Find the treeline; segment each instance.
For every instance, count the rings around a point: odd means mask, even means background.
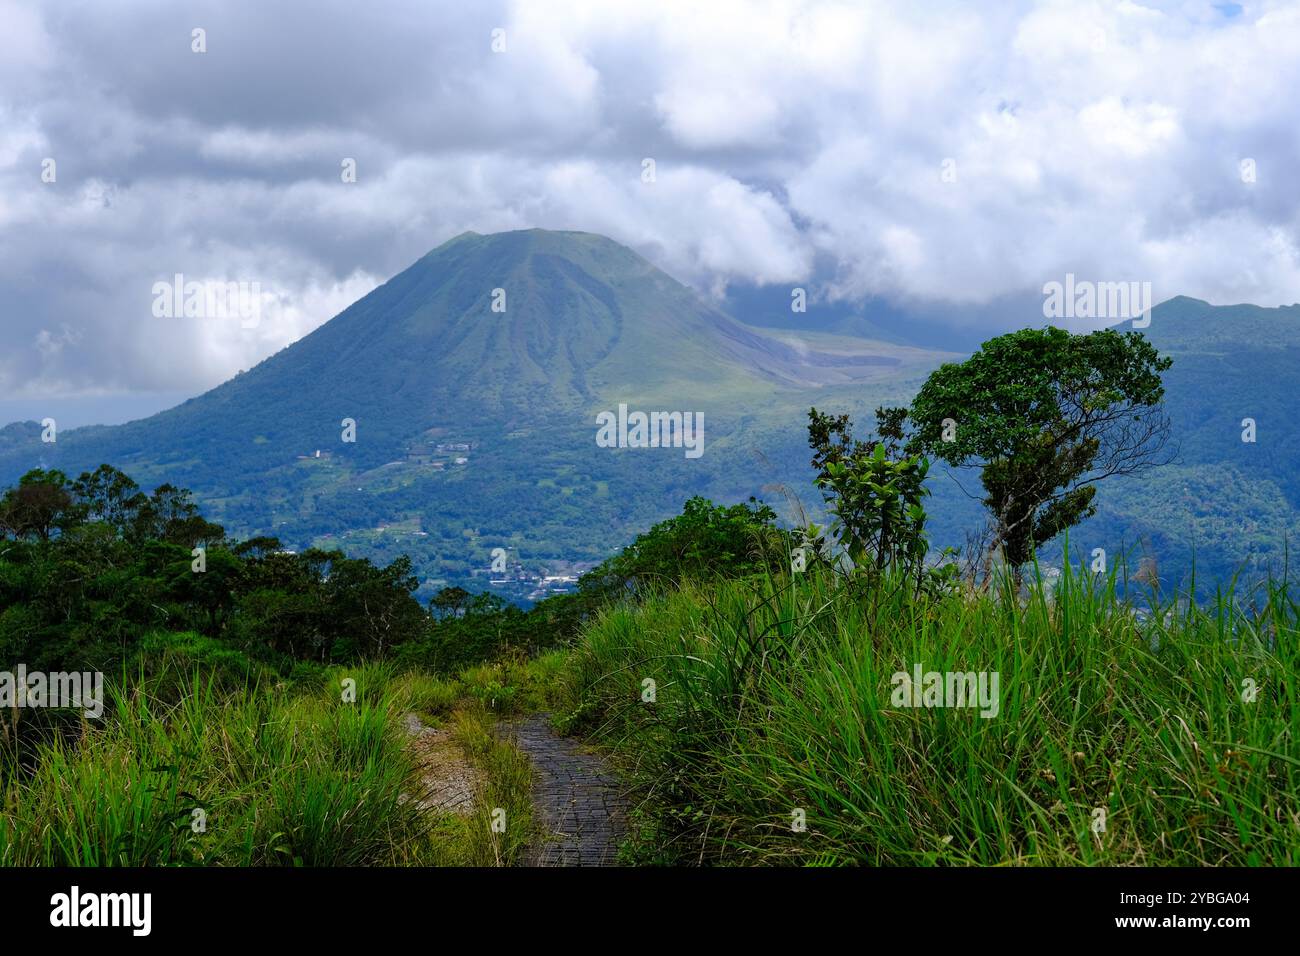
[[[446,588],[425,607],[414,596],[419,583],[406,556],[383,567],[333,550],[286,551],[273,536],[236,541],[201,514],[189,491],[165,483],[148,494],[120,470],[105,464],[74,479],[57,470],[33,470],[0,497],[0,667],[23,662],[32,670],[113,670],[149,645],[150,634],[188,632],[204,635],[218,652],[228,649],[287,673],[297,668],[384,659],[443,674],[516,648],[528,654],[562,642],[606,602],[696,573],[746,574],[786,555],[772,510],[760,504],[719,507],[699,497],[688,502],[682,515],[660,524],[582,579],[578,593],[551,597],[526,612],[493,595]]]

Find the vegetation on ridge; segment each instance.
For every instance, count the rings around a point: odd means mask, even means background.
[[[1137,607],[1121,555],[1104,572],[1068,566],[1055,582],[1037,571],[1005,525],[992,542],[1001,556],[928,552],[927,462],[908,441],[906,409],[879,409],[875,440],[855,441],[849,416],[810,411],[808,438],[831,525],[782,529],[763,503],[720,506],[698,496],[583,579],[579,590],[523,611],[494,597],[446,587],[421,607],[408,561],[383,567],[333,551],[286,552],[273,537],[234,542],[174,486],[146,492],[108,465],[72,480],[57,470],[34,470],[0,497],[0,655],[45,670],[103,668],[110,702],[101,724],[71,709],[12,709],[0,747],[0,862],[38,864],[512,864],[533,838],[527,759],[490,732],[497,716],[550,710],[567,730],[589,734],[615,756],[642,809],[628,859],[648,863],[1293,865],[1300,861],[1300,822],[1290,800],[1300,783],[1299,612],[1285,577],[1199,605],[1192,594],[1150,590],[1150,607]],[[1050,461],[1050,491],[1083,477],[1108,436],[1059,427],[1070,418],[1048,401],[1045,415],[975,417],[957,453],[987,456],[987,433],[1035,433],[993,455],[998,476],[1024,475]],[[484,780],[468,818],[419,806],[421,768],[406,735],[411,717],[449,731]],[[1123,364],[1136,384],[1079,399],[1084,418],[1121,406],[1114,428],[1158,395],[1160,362],[1131,339]],[[942,408],[931,391],[914,413],[922,434]],[[497,808],[515,823],[502,834],[489,823]]]

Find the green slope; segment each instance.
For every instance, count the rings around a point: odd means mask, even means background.
[[[149,485],[166,479],[197,490],[207,512],[237,534],[276,533],[290,546],[337,545],[382,559],[410,552],[426,580],[484,584],[471,576],[498,546],[531,567],[600,559],[696,493],[727,501],[760,495],[794,516],[785,487],[811,509],[819,498],[810,483],[804,425],[809,405],[852,413],[865,432],[876,404],[906,402],[934,366],[957,355],[844,336],[753,328],[713,308],[631,250],[593,234],[532,230],[491,235],[464,234],[440,246],[308,336],[234,379],[167,412],[128,425],[70,430],[46,446],[34,422],[0,428],[0,480],[10,482],[31,466],[60,467],[73,474],[107,460]],[[1147,335],[1176,362],[1167,376],[1167,406],[1182,453],[1177,464],[1138,481],[1112,481],[1101,490],[1101,513],[1071,537],[1084,553],[1145,542],[1159,553],[1166,579],[1181,577],[1194,553],[1205,576],[1224,578],[1240,564],[1276,561],[1296,531],[1300,429],[1292,412],[1300,346],[1300,308],[1218,307],[1180,297],[1156,307]],[[595,415],[621,403],[635,409],[702,413],[705,421],[705,455],[688,460],[681,449],[598,448]],[[978,504],[937,468],[931,512],[934,543],[955,544],[981,519]],[[1241,419],[1256,418],[1258,442],[1241,443]],[[357,421],[357,442],[341,442],[342,419]],[[505,290],[505,312],[491,311],[495,289]],[[958,476],[967,492],[979,494],[977,476]],[[1054,544],[1043,556],[1060,561]]]
[[[1240,568],[1252,573],[1281,567],[1288,541],[1300,541],[1300,475],[1300,425],[1295,394],[1300,380],[1300,305],[1269,309],[1250,305],[1217,306],[1180,296],[1155,308],[1146,336],[1175,363],[1166,376],[1166,404],[1180,453],[1178,462],[1138,480],[1118,482],[1102,494],[1102,509],[1089,534],[1104,539],[1099,545],[1148,541],[1164,565],[1166,583],[1178,583],[1195,559],[1201,581],[1226,580]],[[1242,421],[1248,417],[1256,421],[1256,442],[1242,442]]]
[[[167,480],[196,489],[210,514],[238,534],[275,533],[291,546],[335,543],[378,556],[412,550],[425,577],[456,580],[486,563],[492,546],[512,547],[524,561],[595,560],[681,505],[691,493],[739,499],[804,473],[803,417],[815,397],[844,393],[859,411],[880,395],[908,393],[944,354],[858,339],[751,328],[711,307],[634,252],[598,235],[530,230],[487,236],[468,233],[447,242],[295,344],[220,386],[164,413],[122,426],[69,430],[47,446],[31,424],[0,429],[0,477],[9,481],[36,464],[77,472],[108,460],[146,484]],[[681,449],[597,448],[596,414],[622,404],[645,411],[695,412],[705,417],[705,455],[689,461]],[[356,443],[341,441],[344,418],[357,421]],[[505,311],[491,309],[497,289],[504,290]]]

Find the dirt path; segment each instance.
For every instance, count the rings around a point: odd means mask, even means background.
[[[479,774],[452,739],[449,731],[430,727],[424,724],[416,714],[407,714],[406,729],[411,738],[411,746],[416,758],[421,784],[421,791],[415,799],[420,809],[449,812],[467,816],[474,812],[474,798],[479,785]]]
[[[547,713],[499,724],[502,733],[508,735],[531,759],[535,773],[534,800],[540,822],[553,836],[530,849],[527,864],[534,866],[616,866],[617,849],[627,833],[627,802],[604,759],[574,740],[557,735],[551,728]]]

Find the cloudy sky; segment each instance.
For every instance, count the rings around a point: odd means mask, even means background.
[[[815,300],[949,309],[954,322],[992,321],[981,308],[1073,273],[1100,281],[1151,280],[1157,300],[1182,293],[1221,303],[1289,304],[1300,300],[1300,124],[1300,4],[1073,0],[1040,3],[852,2],[370,0],[176,2],[172,0],[0,0],[0,418],[36,417],[35,408],[70,402],[105,419],[202,391],[292,342],[453,234],[538,226],[600,232],[630,245],[708,296],[743,284],[808,285]],[[179,273],[190,280],[254,282],[275,301],[274,317],[250,329],[236,319],[165,319],[153,315],[153,284]],[[343,182],[344,160],[356,160],[356,182]],[[655,182],[642,181],[644,159],[655,160]]]

